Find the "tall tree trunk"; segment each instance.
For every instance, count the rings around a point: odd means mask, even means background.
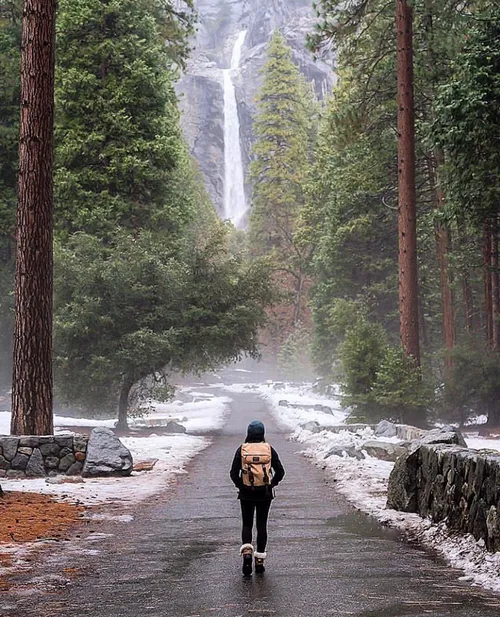
[[[486,221],[483,226],[483,272],[484,288],[485,308],[484,312],[485,316],[485,322],[486,338],[488,346],[492,347],[493,343],[493,317],[492,294],[491,265],[491,243],[490,222]]]
[[[437,222],[435,227],[436,241],[436,250],[440,273],[440,286],[443,324],[442,329],[446,353],[445,362],[446,368],[451,368],[452,364],[451,352],[456,345],[456,334],[454,300],[448,257],[451,246],[451,234],[448,225],[442,222]],[[431,190],[435,197],[435,207],[438,211],[444,204],[444,195],[439,180],[439,169],[444,165],[444,154],[441,148],[435,148],[433,155],[433,160],[429,165],[429,177]]]
[[[456,343],[456,338],[453,291],[451,285],[451,277],[449,271],[448,257],[450,246],[450,237],[449,228],[445,225],[438,223],[436,227],[436,235],[438,259],[440,270],[440,282],[443,318],[443,335],[446,351],[446,356],[445,363],[448,368],[452,367],[453,362],[450,354],[454,348]]]
[[[399,195],[398,218],[399,248],[399,301],[401,342],[406,355],[411,356],[417,364],[420,364],[417,251],[416,220],[415,162],[413,71],[412,24],[412,10],[406,0],[396,0],[397,68],[398,136],[398,175]]]
[[[53,434],[52,389],[52,371],[53,217],[53,139],[55,28],[56,0],[24,0],[21,58],[21,94],[17,230],[16,234],[15,311],[11,432],[15,434]]]
[[[295,302],[293,321],[293,326],[297,326],[297,323],[301,321],[301,315],[302,301],[304,281],[304,277],[302,272],[299,273],[299,278],[296,285]]]
[[[462,264],[460,268],[460,277],[462,293],[462,300],[464,316],[464,329],[468,332],[479,330],[481,326],[480,321],[480,317],[475,313],[474,306],[474,297],[470,281],[469,270],[466,264]],[[466,223],[463,221],[458,221],[458,228],[457,239],[459,252],[465,253],[468,242],[468,234],[466,230]]]
[[[128,404],[130,391],[134,383],[133,379],[127,376],[125,376],[122,384],[119,401],[118,412],[118,417],[117,428],[124,430],[128,429]]]
[[[472,332],[474,329],[474,309],[473,296],[468,274],[465,270],[462,275],[462,293],[464,312],[465,326],[466,332]]]
[[[500,350],[500,302],[499,257],[498,252],[499,248],[498,235],[498,218],[495,216],[492,220],[490,231],[490,241],[491,245],[490,256],[491,297],[491,304],[492,340],[492,348],[497,351]]]

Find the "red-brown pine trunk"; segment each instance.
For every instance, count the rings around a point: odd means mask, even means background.
[[[52,397],[52,304],[53,282],[52,276],[53,250],[53,138],[55,27],[56,0],[24,0],[21,63],[21,100],[20,123],[18,201],[16,241],[17,245],[15,283],[15,314],[11,434],[49,434],[53,432]]]
[[[468,274],[467,272],[463,272],[462,277],[462,295],[464,311],[465,328],[467,332],[472,332],[474,329],[474,309],[473,296]]]
[[[413,77],[412,20],[412,10],[406,0],[396,0],[397,68],[398,138],[398,174],[399,196],[398,219],[399,245],[399,301],[401,342],[406,355],[413,357],[416,364],[420,362],[418,292],[416,219],[414,111]]]
[[[446,225],[438,223],[436,227],[436,235],[438,259],[440,270],[440,282],[443,318],[443,335],[446,352],[445,364],[449,369],[453,364],[450,352],[454,349],[456,341],[455,321],[454,312],[454,300],[449,270],[448,257],[450,246],[450,235],[448,227]]]
[[[500,314],[499,261],[498,248],[499,250],[498,233],[498,221],[496,217],[492,219],[490,231],[490,266],[491,288],[491,307],[492,339],[491,343],[494,350],[500,350]]]
[[[440,289],[441,293],[443,341],[446,351],[445,362],[446,368],[451,368],[453,364],[451,353],[456,343],[455,309],[451,275],[449,268],[449,254],[451,247],[451,234],[448,225],[442,222],[436,222],[436,250],[440,273]],[[435,148],[432,160],[429,165],[429,177],[431,190],[435,198],[435,206],[438,211],[444,204],[444,194],[439,181],[439,171],[444,164],[444,154],[440,148]]]
[[[492,296],[491,263],[491,245],[490,222],[486,221],[483,226],[483,271],[485,307],[484,313],[485,317],[485,328],[487,343],[491,348],[493,345],[493,315]]]

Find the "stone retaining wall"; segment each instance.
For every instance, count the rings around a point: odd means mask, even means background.
[[[56,435],[54,436],[24,436],[18,437],[0,436],[0,477],[15,478],[53,476],[58,474],[75,475],[81,474],[87,450],[88,440],[88,435]]]
[[[492,452],[472,450],[454,445],[423,445],[414,451],[398,458],[389,480],[387,507],[402,511],[415,512],[436,522],[446,521],[447,525],[462,532],[471,534],[477,539],[483,539],[488,549],[492,551],[500,551],[500,455]]]

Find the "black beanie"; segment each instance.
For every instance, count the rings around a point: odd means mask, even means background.
[[[264,440],[265,433],[265,429],[264,425],[261,421],[255,420],[248,425],[247,431],[247,435],[246,440],[249,441],[255,441]]]

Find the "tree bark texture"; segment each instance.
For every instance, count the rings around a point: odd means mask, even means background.
[[[494,350],[500,350],[500,291],[499,268],[499,262],[498,221],[497,217],[493,217],[490,229],[490,270],[491,284],[492,334],[492,338],[491,345]]]
[[[53,260],[53,142],[55,33],[56,0],[25,0],[23,11],[21,62],[21,91],[17,225],[16,238],[15,313],[11,433],[16,434],[53,434],[52,395],[52,330]]]
[[[119,401],[118,412],[118,417],[117,428],[124,430],[128,428],[128,409],[129,395],[131,390],[134,383],[132,379],[127,376],[125,376],[122,384]]]
[[[412,18],[412,10],[406,0],[396,0],[397,83],[398,121],[398,188],[399,280],[400,340],[406,355],[413,357],[416,363],[420,363],[418,288],[416,215],[414,110],[413,77]]]
[[[471,332],[475,329],[474,324],[474,305],[473,296],[468,274],[467,272],[463,272],[462,277],[462,293],[464,312],[465,326],[466,332]]]
[[[443,335],[445,347],[447,352],[446,359],[446,365],[451,368],[452,362],[451,357],[449,353],[454,349],[456,342],[455,315],[454,304],[454,296],[451,284],[451,278],[449,270],[448,255],[450,251],[450,233],[449,229],[446,225],[438,223],[436,227],[436,236],[438,259],[440,270],[440,281],[443,319]]]
[[[447,223],[437,222],[435,227],[436,241],[436,250],[440,273],[440,283],[442,314],[442,323],[443,339],[446,351],[445,366],[450,369],[453,363],[450,353],[456,345],[455,301],[453,291],[451,274],[449,268],[449,255],[451,247],[451,233]],[[429,174],[430,184],[435,200],[435,207],[438,211],[444,204],[444,194],[439,181],[439,170],[444,166],[444,154],[441,148],[435,148],[433,154],[432,161],[429,165]]]
[[[486,337],[488,345],[492,348],[493,342],[493,317],[492,294],[491,265],[491,241],[490,222],[486,221],[483,226],[483,272],[484,288],[485,308],[484,312],[485,316],[485,323]]]

